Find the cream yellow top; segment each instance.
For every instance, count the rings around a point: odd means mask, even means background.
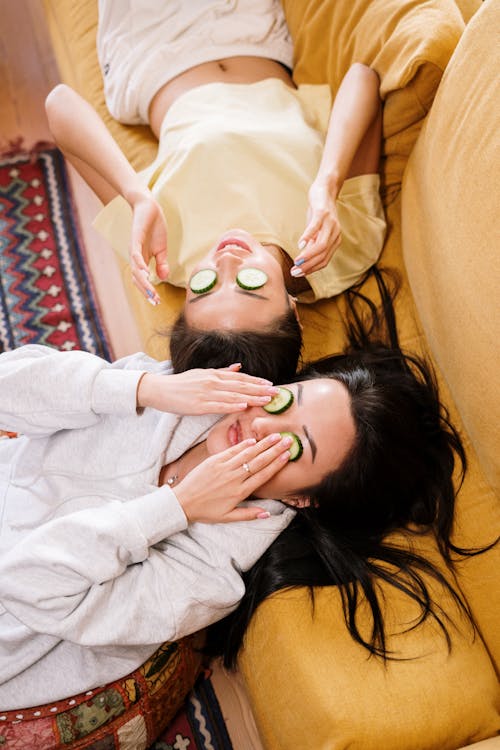
[[[169,283],[186,287],[193,268],[226,230],[237,227],[244,229],[261,241],[280,245],[293,259],[298,253],[298,241],[306,225],[307,193],[319,167],[331,106],[330,88],[326,85],[304,85],[295,90],[278,79],[268,79],[253,84],[211,83],[191,89],[176,100],[169,110],[162,125],[158,154],[153,164],[141,173],[165,212],[168,228]],[[299,300],[309,302],[336,294],[355,283],[366,269],[376,261],[381,251],[386,227],[379,195],[379,175],[364,175],[345,182],[338,199],[338,210],[342,231],[342,243],[327,268],[307,276],[313,292],[302,296]],[[105,207],[95,220],[95,225],[119,254],[127,258],[132,218],[131,209],[123,198],[118,197]]]

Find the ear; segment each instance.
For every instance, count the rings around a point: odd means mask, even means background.
[[[304,495],[292,495],[283,499],[284,503],[293,507],[302,508],[308,507],[311,505],[311,501],[309,497]]]
[[[303,325],[301,321],[298,313],[297,304],[297,298],[289,294],[288,293],[289,302],[290,306],[293,311],[299,325],[302,331],[303,331]]]

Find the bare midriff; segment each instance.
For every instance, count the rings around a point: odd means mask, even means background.
[[[271,59],[252,56],[239,56],[220,59],[195,66],[178,75],[166,83],[153,97],[149,110],[149,118],[150,126],[156,136],[159,137],[161,124],[170,106],[180,95],[195,87],[214,82],[239,83],[253,83],[270,78],[277,78],[283,81],[288,85],[295,88],[293,81],[287,69],[280,63]]]

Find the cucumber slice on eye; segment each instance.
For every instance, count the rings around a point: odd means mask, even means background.
[[[299,437],[294,433],[285,431],[286,432],[279,432],[282,438],[288,437],[292,438],[292,443],[289,449],[290,453],[289,461],[291,462],[296,461],[300,458],[303,452],[303,446],[301,441]]]
[[[272,414],[279,414],[285,411],[290,407],[294,400],[293,392],[287,388],[283,387],[279,387],[279,393],[275,395],[269,403],[262,408]]]
[[[254,268],[244,268],[239,271],[236,277],[237,284],[242,288],[246,290],[252,290],[260,288],[267,282],[268,278],[267,274],[260,269]]]
[[[191,278],[189,283],[191,291],[196,294],[200,294],[208,291],[215,286],[217,279],[217,274],[215,270],[211,269],[202,269],[194,274]]]

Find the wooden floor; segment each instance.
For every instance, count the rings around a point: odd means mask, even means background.
[[[0,0],[0,152],[21,141],[25,148],[29,148],[39,141],[53,141],[45,115],[44,102],[48,93],[59,81],[57,66],[52,53],[49,35],[46,27],[41,0]],[[83,239],[98,301],[114,354],[117,358],[141,349],[141,341],[122,289],[121,277],[112,251],[92,228],[91,223],[99,208],[99,201],[76,173],[71,169],[72,188],[79,216]]]

